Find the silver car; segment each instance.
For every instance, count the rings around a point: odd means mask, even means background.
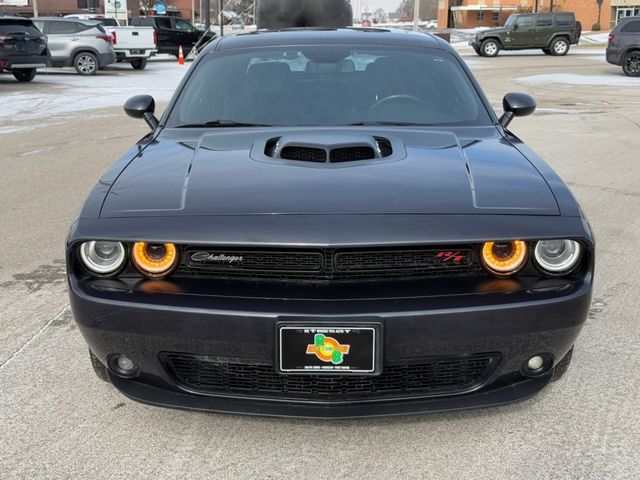
[[[105,66],[113,63],[117,60],[113,48],[112,37],[99,22],[88,20],[40,17],[32,19],[34,23],[48,38],[48,44],[52,59],[52,67],[66,67],[73,66],[78,73],[84,75],[92,75]]]

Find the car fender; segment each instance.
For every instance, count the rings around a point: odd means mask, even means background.
[[[620,55],[620,61],[629,53],[635,51],[640,51],[640,45],[634,45],[626,47]]]
[[[489,35],[489,36],[481,38],[479,41],[481,45],[484,41],[485,41],[490,39],[498,42],[501,48],[504,48],[504,43],[500,37],[498,36],[493,35]]]
[[[73,66],[74,61],[75,57],[80,53],[87,52],[94,54],[99,60],[100,55],[98,51],[94,48],[89,46],[79,46],[72,51],[68,59],[66,66]]]
[[[571,43],[571,34],[568,32],[558,32],[553,34],[552,35],[547,45],[548,45],[549,48],[555,40],[561,37],[565,38],[569,43],[570,45]]]

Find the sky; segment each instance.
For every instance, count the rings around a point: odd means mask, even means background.
[[[401,0],[352,0],[352,4],[355,9],[357,5],[366,3],[369,7],[371,11],[375,11],[378,8],[382,8],[387,11],[395,11],[401,3]]]

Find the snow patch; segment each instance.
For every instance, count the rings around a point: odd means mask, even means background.
[[[516,83],[537,85],[538,84],[549,84],[590,85],[617,86],[636,86],[640,87],[640,78],[633,78],[620,75],[583,75],[563,73],[554,73],[550,74],[544,74],[515,78]]]

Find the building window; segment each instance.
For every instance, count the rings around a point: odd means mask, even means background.
[[[483,11],[479,11],[478,13],[477,11],[477,21],[479,22],[484,21],[484,13]]]
[[[499,22],[500,13],[498,12],[493,12],[492,15],[492,21],[495,23]]]

